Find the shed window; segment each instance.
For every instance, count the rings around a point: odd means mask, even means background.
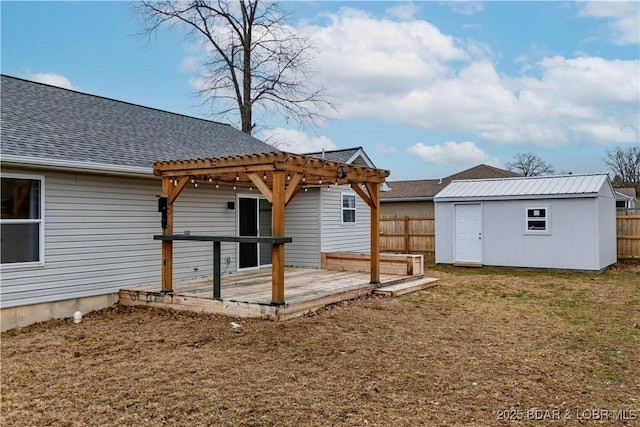
[[[616,203],[616,207],[619,208],[626,208],[626,201],[622,200],[617,200]]]
[[[43,263],[43,238],[44,234],[43,211],[43,177],[19,176],[15,175],[9,176],[5,175],[1,179],[0,237],[0,261],[2,265],[22,265],[28,263]]]
[[[526,208],[526,225],[527,231],[532,232],[544,232],[548,231],[548,213],[547,208]]]
[[[342,193],[342,223],[356,223],[356,202],[355,195],[351,194],[346,194]]]

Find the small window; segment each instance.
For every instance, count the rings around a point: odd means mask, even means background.
[[[43,187],[43,181],[42,177],[12,176],[5,175],[1,179],[0,237],[0,256],[2,265],[18,265],[28,263],[43,263],[43,257]]]
[[[616,203],[616,207],[619,208],[626,208],[626,201],[622,200],[617,200]]]
[[[349,194],[342,194],[342,223],[356,223],[356,202],[355,195]]]
[[[528,232],[544,232],[548,231],[548,223],[547,208],[527,208],[526,211],[527,215],[526,222],[526,227]]]

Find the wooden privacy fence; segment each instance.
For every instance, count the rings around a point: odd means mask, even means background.
[[[427,258],[435,258],[435,222],[434,218],[424,217],[395,217],[391,218],[381,218],[380,223],[380,252],[413,253],[423,254]]]
[[[380,218],[380,252],[425,254],[425,258],[435,258],[435,219],[428,217],[395,217],[391,218]],[[640,215],[617,216],[616,224],[617,236],[617,259],[640,259]]]
[[[640,259],[640,215],[628,215],[624,216],[618,216],[616,223],[617,245],[617,255],[618,259]]]

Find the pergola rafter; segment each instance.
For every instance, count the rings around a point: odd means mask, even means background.
[[[285,237],[285,207],[302,188],[335,185],[349,185],[367,204],[371,210],[371,283],[379,283],[379,244],[380,186],[389,175],[389,171],[362,166],[342,163],[313,157],[282,152],[270,153],[187,160],[160,161],[153,164],[153,174],[162,178],[162,197],[167,199],[166,228],[163,228],[163,235],[173,235],[173,204],[187,183],[200,181],[241,186],[255,186],[272,206],[272,237]],[[272,303],[277,304],[284,304],[284,243],[274,243],[272,247]],[[162,290],[166,292],[172,291],[172,276],[173,254],[171,240],[162,240]]]

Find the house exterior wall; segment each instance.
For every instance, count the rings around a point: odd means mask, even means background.
[[[287,206],[285,210],[285,236],[293,238],[293,242],[285,245],[285,265],[298,267],[319,268],[320,264],[320,193],[318,189],[311,189],[307,192],[301,191],[296,194]]]
[[[316,190],[320,193],[321,219],[321,238],[320,242],[321,252],[359,252],[368,253],[370,250],[370,209],[366,203],[352,190],[349,187],[341,186],[336,187],[332,186],[327,192],[326,186]],[[356,224],[342,224],[342,210],[341,206],[343,193],[355,195],[356,207]]]
[[[435,207],[433,201],[417,201],[413,202],[381,202],[381,217],[402,217],[407,216],[430,217],[434,217],[435,213]]]
[[[156,195],[160,193],[160,180],[152,178],[111,177],[83,174],[38,171],[45,179],[44,265],[34,267],[2,266],[1,308],[20,306],[116,293],[122,287],[145,283],[160,283],[161,244],[151,236],[161,233],[160,215],[157,211]],[[201,185],[196,189],[188,186],[176,201],[174,232],[188,230],[193,234],[235,234],[235,212],[226,208],[226,200],[233,200],[233,193]],[[174,276],[177,280],[212,275],[212,248],[209,242],[174,242]],[[235,245],[222,243],[222,258],[231,257],[233,264],[226,266],[223,261],[223,270],[235,271]],[[32,174],[34,172],[3,167],[3,172]]]
[[[611,213],[613,201],[604,202],[599,198],[586,198],[517,200],[482,201],[483,234],[482,265],[564,269],[588,270],[599,270],[615,262],[615,212]],[[436,263],[455,263],[455,223],[453,202],[437,202],[436,207]],[[526,208],[548,208],[550,232],[534,234],[526,232]],[[599,204],[606,213],[600,215]],[[604,226],[607,230],[603,229],[602,221],[609,224]],[[608,241],[604,246],[600,243]]]

